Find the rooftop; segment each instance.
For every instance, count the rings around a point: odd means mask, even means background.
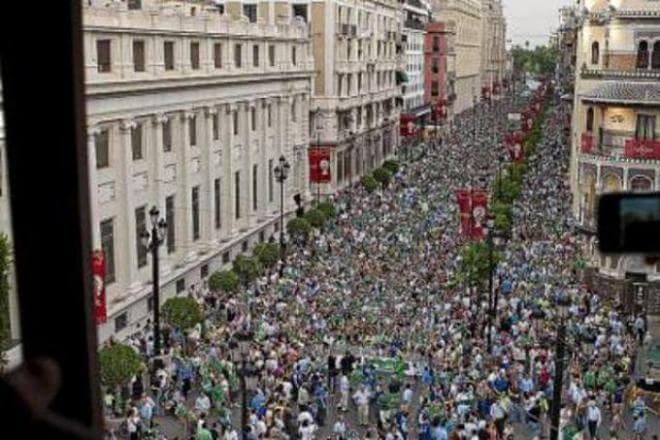
[[[586,101],[608,103],[622,103],[644,105],[660,105],[660,84],[654,81],[652,82],[608,82],[600,85],[588,92],[581,94],[581,98]]]

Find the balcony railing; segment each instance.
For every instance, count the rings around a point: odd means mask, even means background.
[[[591,133],[583,133],[581,136],[580,150],[582,154],[586,154],[598,157],[603,157],[615,161],[627,161],[631,160],[637,162],[656,161],[660,160],[660,140],[642,139],[635,139],[635,132],[603,130],[598,139]]]
[[[592,154],[594,149],[594,138],[592,134],[590,133],[582,133],[581,140],[581,144],[580,151],[584,154]]]
[[[413,19],[406,19],[404,23],[404,27],[410,29],[422,30],[422,32],[425,28],[425,24],[422,21]]]

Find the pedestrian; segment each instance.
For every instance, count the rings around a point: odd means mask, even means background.
[[[595,440],[597,437],[597,431],[602,421],[601,412],[594,400],[590,400],[588,403],[586,416],[589,433],[591,440]]]

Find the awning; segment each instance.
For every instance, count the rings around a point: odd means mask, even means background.
[[[406,117],[408,119],[415,119],[426,114],[430,113],[431,109],[429,105],[423,105],[409,110],[405,113],[401,115],[402,118]]]
[[[588,102],[600,103],[650,105],[660,105],[660,84],[652,82],[607,82],[595,88],[590,91],[580,95],[581,100]]]

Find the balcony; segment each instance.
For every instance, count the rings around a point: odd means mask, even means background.
[[[581,77],[584,79],[617,79],[621,80],[632,79],[640,79],[644,80],[648,79],[655,80],[660,80],[660,69],[636,69],[638,68],[626,69],[598,68],[594,69],[587,68],[584,65],[581,71]]]
[[[580,150],[581,154],[588,155],[600,160],[605,159],[609,161],[620,162],[650,163],[660,160],[660,140],[636,139],[634,132],[626,131],[602,130],[599,135],[598,138],[591,133],[582,133],[581,137]]]
[[[425,27],[425,25],[422,21],[413,19],[406,19],[404,23],[404,28],[413,29],[417,30],[424,31]]]
[[[582,133],[581,138],[580,151],[584,154],[590,154],[593,152],[594,148],[594,138],[592,134],[588,133]]]

